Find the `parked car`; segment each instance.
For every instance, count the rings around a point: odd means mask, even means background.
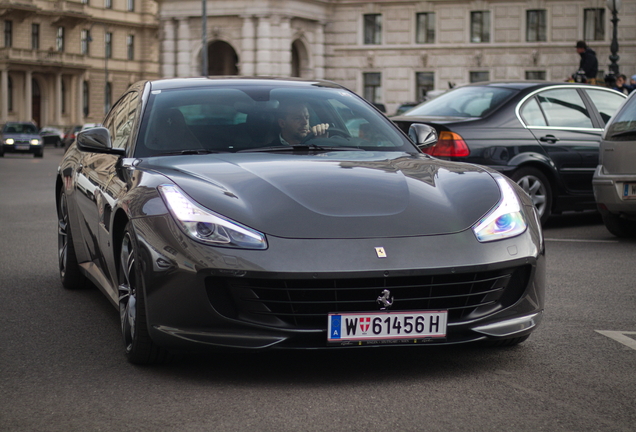
[[[63,143],[65,148],[67,148],[75,141],[76,137],[76,133],[80,131],[82,127],[82,125],[71,125],[66,128],[64,132],[64,138]]]
[[[324,349],[456,344],[473,342],[512,345],[525,341],[541,320],[544,306],[545,254],[538,214],[528,195],[508,178],[486,167],[440,160],[422,153],[419,149],[436,143],[434,128],[415,124],[409,131],[412,141],[374,107],[354,93],[332,82],[273,79],[196,78],[138,82],[125,92],[104,120],[104,125],[80,132],[60,163],[56,185],[60,278],[66,288],[79,288],[89,280],[96,284],[119,311],[126,355],[130,362],[142,364],[165,360],[172,351],[240,349],[251,352],[277,348]],[[310,133],[310,126],[324,130],[328,132]]]
[[[398,116],[415,107],[420,104],[417,102],[406,102],[399,105],[394,115]]]
[[[553,214],[568,210],[592,209],[596,208],[592,188],[592,177],[598,162],[598,147],[605,124],[624,100],[625,95],[603,87],[581,84],[537,82],[480,83],[456,88],[391,119],[405,132],[413,123],[421,123],[433,126],[439,133],[439,144],[425,151],[436,157],[485,165],[500,171],[514,180],[531,196],[544,222]]]
[[[0,157],[3,157],[5,153],[31,153],[36,157],[43,157],[43,143],[42,139],[38,133],[37,127],[31,122],[8,122],[1,128],[0,145]]]
[[[63,147],[63,142],[64,132],[57,128],[48,126],[40,129],[39,134],[42,138],[44,144],[51,144],[55,147]]]
[[[608,123],[600,145],[600,153],[599,164],[594,174],[593,181],[593,187],[596,201],[605,225],[610,232],[618,237],[636,237],[636,106],[635,91]]]

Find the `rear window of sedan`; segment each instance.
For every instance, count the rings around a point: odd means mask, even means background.
[[[329,140],[328,145],[359,148],[365,150],[400,151],[416,151],[411,142],[387,119],[381,115],[370,105],[349,91],[329,88],[311,88],[246,86],[237,88],[224,87],[164,90],[151,92],[141,128],[135,155],[141,157],[194,149],[229,152],[233,152],[271,146],[279,135],[278,120],[278,108],[287,101],[301,101],[307,106],[310,116],[309,125],[328,123],[330,129],[341,131],[338,139]]]
[[[626,140],[633,141],[636,137],[636,105],[634,95],[627,100],[627,101],[623,107],[618,112],[608,125],[605,135],[605,139],[617,140],[619,141]]]
[[[498,87],[484,86],[469,86],[458,88],[443,94],[412,109],[403,115],[408,116],[453,117],[466,117],[475,118],[484,117],[498,108],[517,92],[516,90]]]

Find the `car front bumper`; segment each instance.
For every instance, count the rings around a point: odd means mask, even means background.
[[[14,145],[1,144],[0,147],[3,153],[36,153],[41,152],[43,148],[42,144],[37,145],[27,144],[12,144]]]
[[[175,350],[263,349],[268,348],[327,348],[327,316],[329,312],[378,311],[377,296],[388,286],[395,298],[393,310],[449,309],[449,319],[446,338],[414,341],[406,340],[384,341],[381,345],[427,344],[431,345],[463,343],[487,339],[503,339],[528,335],[540,323],[543,311],[545,284],[545,258],[540,231],[535,227],[512,239],[486,243],[477,242],[471,230],[449,235],[402,238],[332,240],[297,240],[268,237],[269,250],[261,251],[209,247],[189,240],[167,215],[134,219],[143,269],[148,324],[151,337],[158,345]],[[383,247],[387,256],[381,259],[376,253],[376,247]],[[345,341],[339,346],[350,347],[355,345]]]

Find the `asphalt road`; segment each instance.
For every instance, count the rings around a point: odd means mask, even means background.
[[[299,352],[271,352],[260,355],[192,356],[162,367],[136,367],[125,362],[117,312],[96,288],[79,291],[63,290],[58,278],[54,178],[62,150],[47,147],[43,160],[24,155],[7,155],[0,159],[0,431],[343,431],[636,431],[636,334],[635,241],[617,240],[607,232],[596,214],[575,214],[556,218],[547,225],[548,286],[546,312],[542,325],[525,344],[506,349],[413,347],[387,350]]]

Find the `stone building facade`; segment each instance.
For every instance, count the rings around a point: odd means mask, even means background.
[[[601,78],[608,70],[612,30],[611,15],[604,0],[427,0],[207,0],[207,36],[204,44],[201,17],[203,3],[199,0],[158,0],[161,44],[161,75],[165,77],[202,75],[202,49],[208,49],[208,75],[293,76],[330,79],[344,85],[375,102],[385,104],[390,114],[402,102],[420,100],[427,91],[448,89],[452,85],[484,80],[515,80],[534,79],[562,81],[577,70],[579,59],[574,47],[577,40],[585,40],[597,53]],[[636,74],[636,0],[623,0],[618,30],[620,72],[629,75]]]
[[[33,120],[40,126],[62,126],[102,121],[106,110],[130,84],[140,79],[159,77],[159,59],[157,5],[153,0],[0,0],[0,27],[4,30],[0,44],[0,122]]]

